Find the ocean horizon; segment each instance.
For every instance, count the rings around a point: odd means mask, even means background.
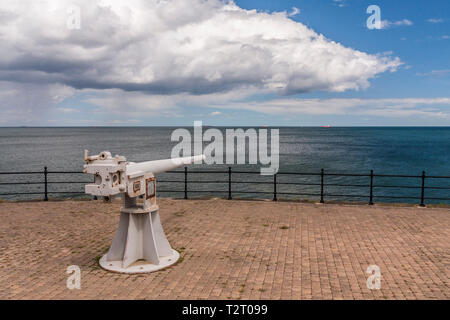
[[[294,172],[317,173],[322,169],[329,173],[353,173],[366,174],[372,170],[377,174],[421,175],[423,171],[432,176],[450,176],[450,127],[333,127],[329,128],[317,127],[278,127],[266,127],[280,129],[280,172]],[[192,129],[192,126],[179,127],[157,126],[138,126],[130,127],[117,126],[113,127],[20,127],[0,128],[0,172],[42,171],[45,166],[50,171],[82,171],[83,163],[83,152],[86,148],[92,155],[107,150],[112,153],[126,156],[127,160],[137,162],[170,158],[172,149],[177,143],[170,140],[171,134],[175,128]],[[367,178],[329,177],[327,183],[350,184],[367,184]],[[419,189],[392,189],[378,190],[378,194],[387,196],[393,193],[408,197],[418,195]],[[314,193],[318,191],[316,186],[297,186],[283,185],[278,192],[293,192]],[[0,193],[27,191],[37,190],[40,186],[28,185],[22,186],[0,185]],[[420,179],[401,180],[393,178],[380,180],[379,184],[383,184],[415,186],[420,184]],[[279,176],[279,182],[293,182],[316,183],[317,177],[303,177]],[[271,190],[270,182],[267,186],[256,186],[246,183],[236,186],[236,191]],[[203,165],[190,166],[189,170],[215,170],[229,167],[225,164]],[[328,187],[329,193],[339,193],[358,194],[358,189],[350,187]],[[448,190],[427,190],[427,195],[439,198],[449,198]],[[259,170],[261,166],[241,164],[232,166],[233,170],[254,171]],[[433,181],[434,186],[447,187],[449,183],[443,180]],[[255,176],[243,176],[239,177],[244,181],[255,180]],[[257,181],[271,181],[269,177],[257,176]],[[226,175],[217,175],[217,180],[227,181]],[[249,127],[213,126],[219,129]],[[214,190],[226,190],[226,185],[218,185]],[[68,190],[69,186],[59,185],[58,191]],[[1,183],[12,177],[0,176]],[[16,176],[14,181],[23,181],[24,177]],[[209,178],[205,175],[197,175],[200,180]],[[169,174],[162,174],[161,178],[166,179]],[[340,200],[360,200],[344,198]],[[42,177],[35,177],[37,182]],[[82,191],[82,184],[77,186]],[[212,127],[204,124],[204,128]],[[174,187],[176,183],[166,187]],[[440,203],[449,201],[434,201]],[[79,175],[75,179],[81,180]],[[407,200],[403,202],[415,202]]]

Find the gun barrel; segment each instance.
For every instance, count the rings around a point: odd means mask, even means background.
[[[182,166],[194,163],[203,161],[206,157],[203,155],[199,155],[195,156],[180,158],[176,158],[161,160],[150,161],[138,163],[132,163],[128,165],[126,171],[128,175],[133,175],[148,172],[150,172],[156,175],[157,174],[172,170]]]

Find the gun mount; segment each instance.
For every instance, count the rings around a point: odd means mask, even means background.
[[[159,270],[175,263],[179,257],[179,253],[172,249],[164,233],[159,216],[159,208],[156,202],[156,180],[155,175],[186,165],[200,162],[204,159],[204,155],[189,157],[160,160],[137,163],[127,161],[125,157],[117,155],[113,158],[110,152],[106,151],[94,156],[89,156],[85,149],[85,158],[84,173],[94,174],[94,183],[85,185],[85,193],[96,196],[111,197],[122,193],[123,203],[120,218],[119,225],[109,250],[99,261],[100,265],[107,270],[124,273],[141,273]],[[136,201],[139,197],[143,199],[141,204]]]

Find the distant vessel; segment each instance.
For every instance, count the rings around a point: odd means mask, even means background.
[[[323,126],[321,127],[323,128],[331,128],[331,125],[325,125]]]

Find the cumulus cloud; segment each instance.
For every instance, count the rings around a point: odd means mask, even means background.
[[[450,118],[449,114],[435,105],[450,106],[450,98],[422,99],[306,99],[287,97],[291,95],[319,90],[333,92],[368,88],[370,79],[384,72],[395,71],[402,63],[389,52],[376,55],[362,52],[335,42],[290,18],[300,11],[268,13],[242,9],[232,2],[193,0],[175,0],[167,1],[145,0],[115,1],[111,0],[89,1],[66,0],[54,1],[35,1],[0,2],[0,106],[2,123],[35,121],[45,116],[45,111],[52,110],[68,116],[81,114],[76,107],[60,104],[76,94],[80,102],[93,107],[90,112],[100,114],[109,114],[118,119],[126,112],[127,117],[117,123],[137,124],[142,114],[156,114],[170,117],[179,116],[181,109],[194,106],[209,108],[211,116],[224,114],[223,109],[250,110],[266,114],[357,115],[396,117],[416,117]],[[73,5],[80,7],[81,26],[80,30],[67,28],[68,8]],[[385,22],[385,27],[413,24],[407,19],[394,22]],[[251,97],[279,94],[279,98],[269,100]],[[425,75],[440,75],[447,72],[438,70]],[[89,124],[91,120],[76,119]]]
[[[381,29],[386,29],[397,26],[412,26],[413,24],[413,22],[407,19],[403,19],[403,20],[396,21],[382,20],[381,23]]]
[[[170,95],[185,93],[193,95],[210,94],[244,89],[287,94],[294,94],[321,90],[335,92],[368,87],[370,79],[385,71],[394,71],[401,63],[398,58],[369,54],[343,46],[315,32],[301,23],[290,20],[287,12],[267,13],[241,9],[231,1],[175,0],[170,1],[148,0],[130,0],[126,2],[114,0],[62,0],[58,1],[43,0],[39,1],[2,1],[0,5],[0,36],[2,43],[0,50],[0,81],[31,85],[42,85],[44,92],[50,86],[58,86],[76,89],[115,90]],[[79,6],[81,21],[81,29],[68,28],[68,8]]]

